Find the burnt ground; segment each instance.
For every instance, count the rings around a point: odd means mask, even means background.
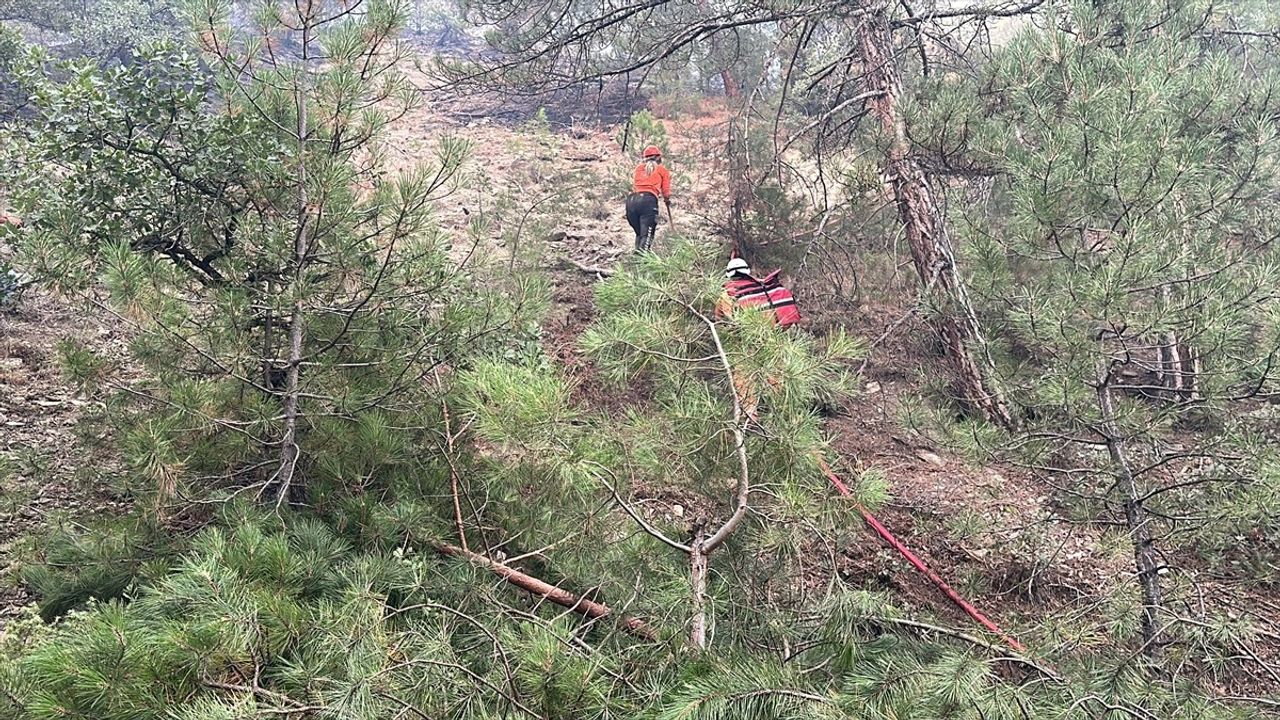
[[[1025,469],[970,461],[902,423],[903,406],[943,367],[917,318],[899,322],[912,301],[909,291],[866,302],[813,303],[805,308],[808,328],[819,334],[839,325],[866,339],[883,337],[866,364],[861,395],[827,424],[833,447],[852,471],[876,471],[887,477],[891,499],[874,511],[883,522],[959,591],[1012,633],[1036,634],[1042,621],[1067,612],[1084,622],[1105,622],[1098,609],[1129,576],[1128,560],[1098,527],[1056,521],[1053,486]],[[396,124],[386,145],[393,170],[431,159],[440,137],[451,134],[472,143],[461,186],[437,203],[439,224],[459,238],[482,219],[481,255],[498,264],[517,258],[543,265],[551,282],[553,306],[543,329],[545,349],[574,382],[576,400],[597,407],[621,407],[638,398],[603,389],[592,365],[577,351],[577,338],[593,319],[592,276],[564,264],[566,257],[586,266],[612,267],[630,252],[632,239],[621,210],[632,165],[613,140],[617,128],[569,119],[550,125],[493,120],[485,105],[449,100],[417,111]],[[8,468],[0,490],[0,621],[33,599],[16,581],[15,550],[22,538],[63,517],[83,517],[118,507],[101,462],[76,431],[78,420],[92,411],[63,378],[56,361],[58,341],[70,335],[113,357],[124,358],[126,337],[121,327],[41,292],[32,292],[15,313],[0,316],[0,448]],[[676,223],[681,234],[716,242],[713,229],[727,202],[718,167],[725,115],[712,104],[682,114],[667,113],[668,152],[677,190]],[[971,624],[939,591],[869,532],[863,542],[845,549],[841,576],[853,584],[890,590],[908,607],[924,608],[958,628]],[[1223,582],[1220,603],[1274,628],[1280,605]],[[661,488],[648,488],[655,511],[667,513],[684,499]]]

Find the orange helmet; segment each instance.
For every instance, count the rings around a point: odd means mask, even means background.
[[[655,145],[650,145],[643,150],[642,157],[644,158],[657,157],[661,157],[662,151]]]

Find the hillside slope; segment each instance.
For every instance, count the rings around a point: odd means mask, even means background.
[[[1017,467],[976,464],[902,423],[903,411],[942,366],[917,318],[898,323],[914,302],[910,294],[885,293],[873,304],[805,304],[808,328],[845,327],[863,338],[875,338],[894,328],[865,364],[862,394],[826,424],[834,451],[854,470],[884,476],[891,499],[878,511],[892,530],[979,607],[1016,634],[1056,637],[1048,626],[1064,625],[1062,615],[1097,632],[1056,638],[1064,650],[1105,644],[1109,603],[1130,590],[1113,582],[1127,573],[1124,544],[1098,526],[1061,520],[1051,480]],[[592,275],[576,266],[611,268],[631,253],[631,234],[621,211],[632,161],[618,149],[614,129],[582,124],[564,126],[529,118],[516,125],[488,120],[484,108],[446,100],[425,106],[396,123],[386,146],[396,168],[430,157],[440,137],[453,134],[472,144],[463,183],[438,201],[438,221],[453,239],[458,259],[477,253],[515,269],[540,266],[552,281],[554,306],[543,328],[544,349],[576,380],[576,399],[586,405],[613,402],[577,348],[577,338],[593,317]],[[63,514],[82,518],[114,508],[119,500],[89,458],[94,438],[80,438],[73,429],[89,409],[61,379],[55,361],[57,342],[73,336],[123,358],[128,329],[36,292],[12,315],[0,318],[0,421],[5,427],[4,448],[10,467],[0,511],[7,513],[0,537],[0,619],[33,600],[12,571],[18,539]],[[669,137],[668,160],[676,179],[676,231],[697,242],[718,243],[712,230],[726,211],[722,158],[725,115],[711,105],[688,115],[664,118]],[[934,586],[868,532],[861,544],[844,548],[843,579],[855,585],[893,590],[907,604],[963,628],[970,622]],[[1242,600],[1239,590],[1218,582],[1206,602],[1226,609],[1253,608],[1260,621],[1274,627],[1275,605]],[[676,500],[655,489],[652,507],[673,517]],[[1264,674],[1233,680],[1245,683],[1271,681]],[[664,223],[657,244],[658,253],[672,228]]]

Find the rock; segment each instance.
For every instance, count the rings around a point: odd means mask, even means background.
[[[684,517],[684,510],[683,505],[677,504],[672,507],[672,513],[677,517]]]
[[[921,460],[940,469],[946,466],[946,461],[936,454],[928,451],[920,450],[916,452],[916,456]]]
[[[866,383],[864,390],[867,394],[874,394],[880,392],[881,388],[880,383],[873,381]]]

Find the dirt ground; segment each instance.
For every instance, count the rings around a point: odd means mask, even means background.
[[[38,288],[29,288],[12,310],[0,310],[0,625],[34,600],[17,576],[17,550],[21,541],[52,523],[80,520],[121,507],[124,501],[113,492],[110,481],[111,455],[93,450],[110,438],[86,437],[79,421],[98,408],[88,402],[67,382],[59,365],[58,343],[72,337],[106,357],[124,361],[128,337],[115,322],[72,305]]]

